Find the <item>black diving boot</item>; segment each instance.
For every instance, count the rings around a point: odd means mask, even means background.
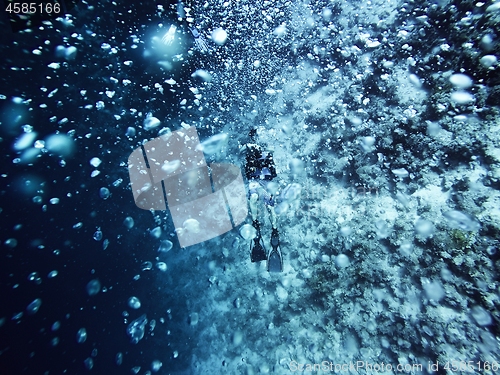
[[[282,259],[280,245],[278,229],[274,228],[273,227],[271,237],[271,243],[272,249],[269,255],[268,262],[268,266],[267,268],[269,272],[282,272]]]
[[[254,222],[253,220],[253,225],[257,232],[257,236],[253,239],[250,245],[251,247],[251,262],[257,262],[265,260],[267,260],[266,250],[265,250],[260,230],[260,223],[256,219]]]

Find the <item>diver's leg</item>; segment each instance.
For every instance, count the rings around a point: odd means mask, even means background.
[[[250,199],[249,202],[252,219],[254,221],[256,221],[258,217],[258,210],[257,205],[258,199],[258,195],[257,193],[253,193],[250,195]]]
[[[267,259],[267,252],[264,246],[261,235],[260,228],[260,224],[258,220],[258,201],[259,197],[257,193],[251,191],[249,201],[251,214],[253,222],[252,224],[256,231],[256,237],[252,239],[251,246],[251,262],[259,262]]]
[[[281,272],[283,269],[282,258],[280,246],[280,242],[279,233],[276,224],[276,215],[273,204],[266,205],[270,216],[270,220],[272,225],[272,231],[270,241],[271,247],[272,249],[268,256],[267,270],[270,272]]]
[[[275,211],[274,206],[266,204],[266,206],[268,210],[272,227],[273,229],[277,229],[277,222],[276,215]]]

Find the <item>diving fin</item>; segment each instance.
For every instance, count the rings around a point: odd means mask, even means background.
[[[271,243],[272,249],[269,255],[268,260],[268,272],[282,272],[282,261],[278,230],[273,227],[271,237]]]
[[[267,259],[267,257],[263,242],[260,231],[260,225],[259,223],[256,219],[253,223],[254,228],[257,230],[257,235],[252,241],[250,244],[251,250],[251,262],[257,262],[262,261]]]

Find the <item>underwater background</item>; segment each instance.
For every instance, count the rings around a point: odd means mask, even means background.
[[[52,13],[42,7],[33,15],[18,15],[3,1],[0,88],[0,374],[284,374],[297,373],[406,374],[499,373],[500,117],[500,2],[463,0],[411,1],[381,0],[278,1],[214,0],[181,2],[113,1],[50,2]],[[149,140],[192,126],[196,126],[207,160],[244,166],[240,146],[249,142],[248,131],[257,129],[256,142],[273,153],[277,173],[275,193],[284,272],[268,273],[265,262],[251,263],[249,233],[237,228],[211,240],[181,249],[170,212],[140,210],[134,203],[127,163],[130,153]],[[268,245],[272,226],[261,205],[263,242]]]

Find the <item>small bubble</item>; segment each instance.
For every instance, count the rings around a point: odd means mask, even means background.
[[[83,343],[86,341],[87,337],[87,333],[85,328],[80,328],[77,333],[76,337],[77,341],[77,343]]]
[[[90,164],[94,167],[97,168],[102,162],[99,158],[95,157],[94,157],[90,160]]]
[[[134,225],[134,219],[131,217],[126,217],[123,222],[124,226],[128,228],[129,229],[131,229]]]
[[[28,314],[32,315],[38,312],[39,309],[42,303],[42,301],[40,298],[36,298],[38,299],[33,300],[27,307],[26,309],[28,313]]]
[[[86,288],[89,296],[93,296],[99,293],[99,292],[101,288],[101,284],[99,280],[98,279],[94,279],[90,281],[89,281]]]
[[[99,229],[98,229],[94,232],[93,239],[97,241],[101,241],[103,237],[103,234],[101,230]]]
[[[47,277],[49,278],[53,278],[57,276],[58,275],[58,271],[56,270],[54,270],[50,272]]]
[[[18,242],[15,238],[10,238],[8,239],[3,243],[7,246],[11,248],[15,248],[17,246]]]
[[[104,187],[101,187],[99,193],[100,197],[105,200],[109,198],[110,196],[110,192],[108,188]]]

